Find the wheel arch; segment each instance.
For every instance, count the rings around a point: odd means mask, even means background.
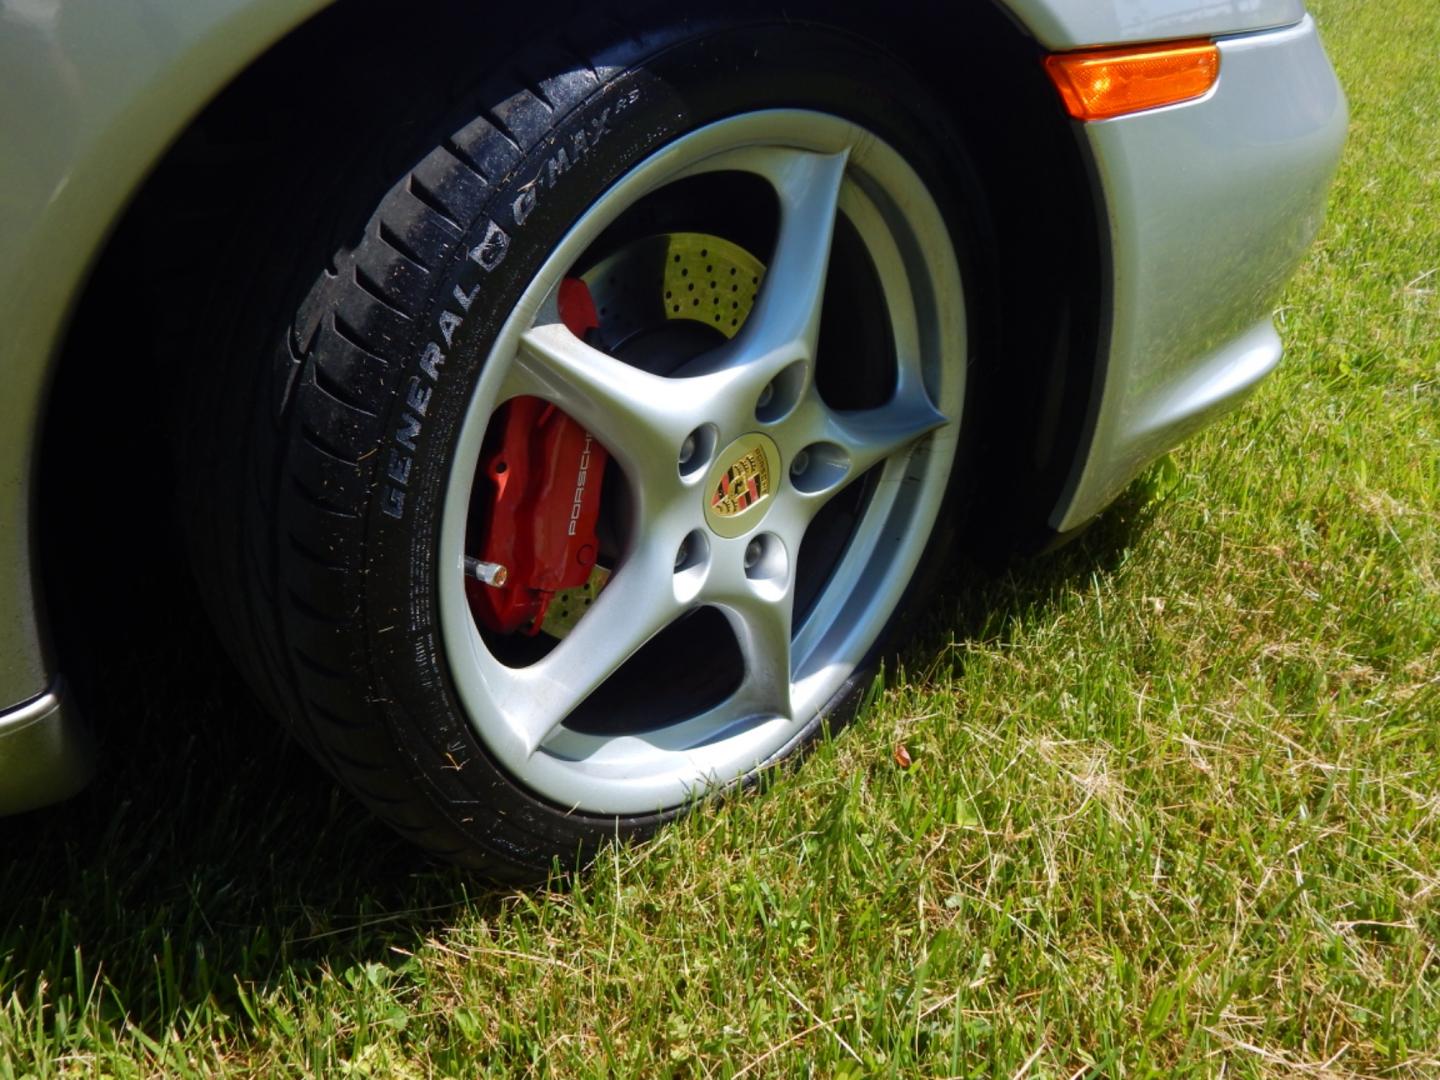
[[[979,472],[966,542],[985,558],[1045,549],[1060,539],[1049,523],[1090,443],[1102,383],[1110,313],[1108,216],[1103,189],[1081,126],[1070,120],[1043,69],[1046,50],[1028,26],[1042,2],[993,1],[966,9],[965,37],[955,31],[954,14],[917,9],[920,32],[896,46],[930,79],[932,92],[950,104],[978,176],[988,243],[978,306],[972,298],[972,319],[980,323],[980,342],[972,361],[972,392],[979,401],[968,420],[976,425],[973,467]]]

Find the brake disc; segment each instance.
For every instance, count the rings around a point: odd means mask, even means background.
[[[598,312],[604,343],[612,350],[622,350],[626,342],[671,320],[690,320],[707,326],[733,338],[751,310],[766,267],[752,254],[726,238],[700,233],[671,233],[642,238],[605,258],[582,276],[590,291]]]

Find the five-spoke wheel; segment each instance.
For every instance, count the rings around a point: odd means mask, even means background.
[[[907,162],[872,134],[829,114],[774,109],[711,123],[642,162],[610,188],[558,245],[499,336],[472,401],[451,476],[441,538],[445,642],[462,699],[483,741],[521,782],[563,805],[594,813],[642,813],[671,807],[708,788],[733,782],[772,757],[815,721],[877,640],[912,575],[947,487],[963,393],[964,321],[957,261],[936,202]],[[604,445],[619,467],[624,491],[608,581],[570,631],[547,651],[525,662],[508,662],[477,625],[464,596],[463,569],[479,453],[496,407],[522,395],[553,403]],[[556,285],[587,263],[598,238],[686,179],[759,178],[774,196],[776,225],[752,307],[729,334],[647,349],[644,367],[578,336],[556,315]],[[657,674],[629,665],[648,644],[704,607],[721,613],[738,649],[740,672],[717,700],[653,724],[568,726],[567,720],[613,678],[628,679],[642,697]],[[862,310],[843,313],[884,329],[866,342],[878,354],[856,357],[852,344],[822,333],[828,282],[841,271],[873,285]],[[884,373],[865,407],[836,407],[824,393],[826,364]],[[663,303],[664,267],[639,259],[631,290],[654,289],[657,324],[711,319],[710,306]],[[667,664],[707,668],[716,649],[699,636],[666,652]],[[858,484],[865,489],[840,520],[826,519],[823,509]],[[803,562],[818,548],[822,580],[805,583]],[[851,242],[833,244],[839,220]],[[816,528],[836,534],[806,545]],[[863,265],[831,268],[841,258]]]

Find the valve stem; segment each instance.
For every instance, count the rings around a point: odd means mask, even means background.
[[[508,572],[505,566],[497,563],[482,561],[466,555],[464,559],[464,568],[467,575],[486,585],[493,587],[503,587],[508,579]]]

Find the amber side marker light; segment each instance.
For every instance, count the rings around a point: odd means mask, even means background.
[[[1083,120],[1100,120],[1202,97],[1214,84],[1219,74],[1220,59],[1218,49],[1213,42],[1202,40],[1169,43],[1138,48],[1109,49],[1049,55],[1045,61],[1046,70],[1059,91],[1070,116]]]

